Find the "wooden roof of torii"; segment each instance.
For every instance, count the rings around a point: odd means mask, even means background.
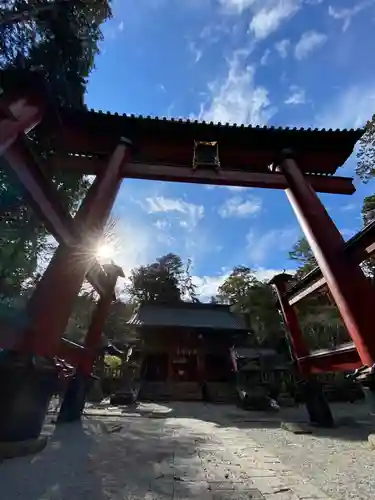
[[[282,128],[209,123],[195,120],[171,119],[157,117],[113,114],[84,109],[60,108],[47,103],[42,90],[43,84],[41,76],[8,72],[2,74],[2,85],[37,93],[39,97],[43,94],[47,117],[37,129],[43,151],[49,151],[48,168],[68,169],[88,174],[95,174],[105,167],[108,156],[112,153],[121,138],[126,137],[133,145],[132,159],[123,168],[123,177],[157,180],[284,189],[288,186],[282,174],[268,171],[271,164],[277,163],[281,150],[291,149],[300,167],[307,176],[316,191],[349,194],[355,191],[351,178],[332,177],[351,154],[357,141],[363,133],[364,129],[339,130]],[[218,141],[221,168],[219,172],[208,169],[192,169],[194,141]]]

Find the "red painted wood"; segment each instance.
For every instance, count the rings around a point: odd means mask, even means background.
[[[4,97],[0,102],[0,155],[4,153],[17,139],[20,135],[28,133],[32,129],[39,124],[42,119],[43,111],[41,105],[30,96],[18,96],[6,101]]]
[[[285,275],[281,274],[276,276],[272,279],[272,284],[274,285],[279,301],[285,325],[289,336],[290,342],[294,357],[297,361],[298,367],[301,374],[307,374],[306,370],[308,366],[299,363],[299,358],[304,358],[309,355],[309,350],[307,344],[304,339],[296,312],[285,297],[287,279]]]
[[[354,370],[363,366],[363,364],[354,343],[350,345],[344,345],[334,349],[316,351],[311,353],[308,357],[298,359],[299,364],[307,369],[312,373],[341,372],[349,372]]]
[[[57,357],[63,360],[69,364],[76,367],[79,365],[84,354],[84,347],[78,344],[72,342],[64,338],[62,338],[60,342],[57,354]]]
[[[316,259],[346,326],[355,344],[363,364],[372,365],[375,361],[375,341],[373,312],[375,308],[375,290],[368,281],[358,265],[350,260],[345,254],[345,242],[314,190],[302,173],[294,160],[288,158],[282,162],[281,169],[287,180],[289,187],[286,191],[287,195]]]
[[[129,162],[123,166],[122,175],[127,178],[142,179],[189,183],[254,187],[272,189],[286,189],[288,185],[283,173],[260,172],[249,170],[241,170],[233,168],[222,168],[218,173],[209,169],[199,169],[193,170],[191,166],[165,164]],[[97,174],[105,168],[105,163],[102,159],[73,156],[62,157],[50,157],[49,162],[50,169],[61,169],[90,174]],[[353,194],[355,190],[352,178],[309,175],[307,178],[315,190],[319,192],[342,194]]]
[[[86,273],[96,259],[94,250],[110,211],[121,182],[120,170],[128,152],[125,145],[119,145],[110,159],[107,169],[103,170],[102,175],[96,178],[80,208],[74,220],[80,230],[81,240],[72,248],[60,245],[37,286],[28,304],[28,311],[32,321],[31,326],[20,348],[39,355],[50,356],[56,355],[60,341],[69,319],[75,299],[79,292]]]

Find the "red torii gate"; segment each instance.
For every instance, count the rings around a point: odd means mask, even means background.
[[[124,177],[157,180],[257,187],[285,190],[356,346],[363,364],[371,366],[375,359],[375,338],[372,334],[372,309],[375,305],[375,293],[356,263],[345,256],[345,243],[315,192],[351,194],[355,191],[351,178],[334,176],[336,169],[346,161],[363,130],[334,131],[235,126],[187,121],[112,115],[83,110],[56,109],[49,105],[42,79],[35,74],[8,72],[2,74],[3,93],[0,99],[0,153],[23,185],[32,204],[60,245],[29,303],[30,325],[15,352],[52,359],[56,354],[76,296],[94,260],[86,251],[102,231]],[[74,219],[65,213],[46,174],[60,168],[97,176]],[[18,413],[17,398],[31,391],[27,380],[21,378],[11,392],[6,392],[0,424],[0,439],[34,438],[36,430],[30,431]],[[218,142],[220,156],[220,169],[192,168],[194,141]],[[33,154],[33,144],[25,135],[35,127],[39,144],[47,156],[42,167],[40,158]],[[33,385],[39,387],[47,377],[45,365],[34,367],[39,377]],[[11,364],[4,372],[11,382],[15,368]],[[5,422],[14,421],[11,437],[4,429]],[[45,412],[45,396],[43,405],[34,394],[39,413]]]

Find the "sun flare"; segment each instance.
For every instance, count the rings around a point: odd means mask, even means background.
[[[108,259],[114,256],[114,250],[112,246],[107,244],[100,244],[97,248],[96,253],[96,257],[99,259]]]

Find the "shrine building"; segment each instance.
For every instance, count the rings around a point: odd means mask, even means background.
[[[243,316],[233,313],[228,305],[179,302],[175,304],[158,304],[152,303],[141,305],[128,322],[139,331],[141,342],[140,348],[142,359],[140,399],[160,400],[179,399],[202,400],[205,396],[212,401],[224,399],[229,402],[236,398],[235,385],[235,373],[236,369],[231,353],[233,346],[244,345],[250,333]],[[206,394],[202,394],[203,384],[206,388]]]

